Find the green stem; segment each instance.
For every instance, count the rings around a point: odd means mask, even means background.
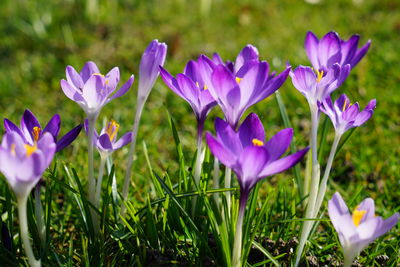
[[[24,197],[17,197],[18,211],[20,227],[22,241],[28,258],[29,263],[31,267],[39,267],[42,265],[41,264],[40,260],[36,260],[29,239],[28,227],[27,218],[27,196],[22,196]]]

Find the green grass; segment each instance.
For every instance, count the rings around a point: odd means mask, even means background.
[[[303,46],[305,33],[312,29],[319,37],[333,29],[346,39],[355,33],[360,33],[362,43],[372,39],[371,49],[339,90],[365,107],[370,98],[376,98],[378,105],[373,118],[364,126],[356,130],[338,154],[334,163],[327,194],[328,199],[336,190],[340,192],[351,208],[368,196],[375,199],[379,216],[387,217],[400,209],[399,159],[400,155],[400,73],[399,69],[400,53],[400,4],[397,0],[327,1],[314,5],[301,1],[226,1],[209,1],[162,0],[134,1],[71,0],[65,1],[19,1],[3,0],[0,9],[0,109],[3,116],[18,122],[25,108],[30,108],[44,125],[55,112],[62,116],[61,135],[84,120],[84,113],[77,105],[65,97],[59,85],[68,64],[80,69],[87,60],[94,60],[104,72],[119,65],[123,82],[132,72],[137,76],[140,57],[148,42],[155,38],[168,44],[166,68],[173,73],[181,72],[185,63],[203,53],[209,55],[218,51],[224,59],[234,59],[243,46],[250,43],[259,48],[261,58],[267,60],[275,70],[282,71],[288,59],[293,66],[308,63]],[[208,184],[214,158],[207,154],[201,188],[192,194],[190,167],[195,154],[195,120],[189,105],[175,95],[159,80],[156,84],[144,109],[138,138],[133,183],[128,204],[128,218],[124,221],[119,218],[120,198],[111,188],[111,176],[104,181],[101,210],[102,230],[100,238],[94,237],[89,225],[90,216],[85,198],[87,169],[86,140],[83,134],[68,148],[59,154],[45,176],[45,185],[42,190],[48,240],[44,245],[40,243],[33,216],[29,219],[35,252],[47,266],[135,265],[139,266],[229,264],[234,226],[232,220],[222,220],[211,195],[223,196],[223,189],[214,192]],[[294,237],[298,237],[303,212],[292,170],[265,180],[254,193],[245,220],[251,220],[246,231],[254,237],[255,242],[246,241],[244,247],[249,256],[248,265],[269,264],[274,261],[284,264],[293,257]],[[26,264],[21,245],[14,197],[5,180],[1,179],[0,203],[2,227],[0,247],[1,266]],[[307,146],[310,127],[308,106],[305,99],[292,85],[289,79],[279,91],[295,133],[297,147]],[[307,256],[316,256],[320,264],[332,265],[343,258],[335,232],[325,213],[306,249]],[[357,260],[364,266],[380,266],[375,257],[384,254],[390,257],[385,266],[400,265],[400,229],[397,225],[392,231],[367,248]],[[121,124],[120,134],[131,129],[135,110],[137,80],[132,91],[123,97],[110,102],[102,111],[97,129],[105,118],[113,118]],[[249,110],[259,114],[269,138],[285,126],[276,98],[272,96]],[[113,154],[114,169],[120,191],[126,163],[127,147]],[[322,163],[326,160],[333,137],[332,127],[328,124],[327,143],[321,149]],[[214,108],[206,123],[206,130],[213,131],[213,120],[222,113]],[[198,194],[198,212],[194,219],[190,213],[192,196]],[[27,210],[33,210],[33,197]],[[304,162],[299,172],[303,178]],[[173,129],[168,112],[175,123]]]

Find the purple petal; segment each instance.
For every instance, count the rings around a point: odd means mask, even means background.
[[[295,153],[285,157],[279,159],[268,164],[262,171],[259,176],[260,177],[264,177],[271,176],[278,173],[282,172],[290,168],[299,162],[307,152],[310,148],[306,148],[304,149],[299,151]]]
[[[128,80],[116,93],[112,95],[109,99],[110,100],[117,98],[125,94],[131,87],[134,81],[134,75],[131,75],[131,76]]]
[[[262,123],[259,118],[255,113],[252,113],[248,115],[239,128],[238,132],[239,136],[241,142],[243,147],[252,146],[253,144],[252,142],[254,138],[263,142],[265,141],[265,132]]]
[[[99,74],[100,74],[100,72],[97,66],[94,62],[90,61],[86,63],[82,69],[80,75],[82,78],[83,83],[86,83],[92,75],[96,73]]]
[[[227,122],[219,118],[216,118],[215,122],[215,126],[216,134],[218,139],[223,145],[226,149],[230,151],[234,154],[237,155],[242,151],[242,147],[240,143],[239,139],[236,133]]]
[[[42,151],[44,159],[44,166],[42,167],[42,171],[44,171],[50,164],[54,156],[56,149],[56,145],[54,141],[53,137],[49,132],[45,132],[42,137],[38,140],[37,144],[38,150]]]
[[[366,213],[362,218],[360,222],[361,223],[365,222],[365,221],[375,217],[375,207],[374,200],[371,198],[366,198],[358,205],[356,209],[359,211],[366,211]]]
[[[66,69],[66,77],[69,84],[74,86],[76,90],[82,88],[84,84],[81,77],[72,66],[67,66]]]
[[[60,84],[63,91],[66,96],[72,100],[76,102],[79,101],[79,102],[83,102],[84,100],[81,94],[75,89],[65,80],[61,80]]]
[[[332,32],[328,32],[319,42],[318,48],[318,52],[320,67],[322,68],[327,67],[325,68],[329,68],[334,64],[340,62],[341,58],[340,43],[340,39],[337,34],[338,33]]]
[[[289,146],[291,142],[293,135],[293,130],[292,128],[289,128],[282,130],[273,136],[265,145],[266,148],[269,154],[271,162],[276,160],[283,155]]]
[[[99,148],[103,150],[113,150],[113,146],[110,140],[110,138],[108,134],[104,134],[99,137],[97,145],[98,147]]]
[[[60,116],[57,114],[55,114],[50,120],[47,124],[43,130],[43,134],[45,132],[49,132],[53,137],[55,142],[57,139],[57,138],[60,128]]]
[[[104,99],[104,94],[101,92],[104,90],[105,86],[105,79],[103,76],[99,75],[92,75],[85,84],[82,90],[82,95],[85,100],[87,104],[88,108],[92,109],[99,108],[102,103]]]
[[[160,67],[160,75],[165,84],[175,93],[181,97],[185,99],[185,97],[182,93],[178,86],[175,78],[166,70],[161,66]]]
[[[199,110],[200,105],[199,98],[199,94],[200,90],[196,85],[193,80],[190,79],[190,78],[183,74],[177,74],[176,79],[178,87],[182,93],[185,98],[191,103],[194,104],[196,109]]]
[[[34,140],[33,131],[34,127],[38,127],[38,128],[42,129],[40,124],[37,119],[34,115],[30,110],[26,109],[23,115],[21,122],[21,129],[23,132],[27,140],[30,136],[32,142],[31,142],[32,144]]]
[[[116,88],[120,78],[120,72],[118,67],[114,67],[113,69],[108,72],[105,76],[105,84],[106,92],[109,94],[113,92]]]
[[[392,215],[392,216],[385,220],[381,223],[379,229],[378,228],[374,235],[374,239],[379,237],[387,232],[397,224],[400,217],[400,214],[396,212],[396,213]]]
[[[376,108],[376,99],[372,99],[365,108],[364,110],[372,110]]]
[[[342,56],[340,65],[350,64],[352,59],[354,56],[357,50],[358,43],[360,38],[359,35],[354,35],[350,37],[348,41],[342,41],[341,44],[341,50]]]
[[[238,166],[240,174],[239,176],[239,183],[241,186],[242,191],[246,191],[249,192],[254,185],[259,181],[261,177],[260,173],[265,167],[265,165],[269,159],[268,153],[264,147],[260,146],[250,146],[245,148],[243,152],[240,155],[238,162],[239,166]]]
[[[208,132],[206,134],[206,141],[213,155],[226,166],[230,167],[231,168],[233,167],[236,161],[236,155],[232,153],[232,152],[228,150],[218,141]]]
[[[355,117],[355,119],[353,125],[353,126],[357,127],[362,125],[372,117],[373,113],[373,111],[369,110],[365,110],[361,112]]]
[[[132,139],[132,132],[129,132],[124,135],[116,142],[115,143],[113,147],[114,150],[118,149],[130,143],[131,143]]]
[[[305,95],[310,93],[316,85],[316,76],[312,69],[310,67],[300,66],[293,71],[289,73],[292,79],[292,82],[295,88]]]
[[[357,51],[350,63],[353,69],[356,65],[357,65],[359,61],[363,58],[368,51],[371,44],[371,43],[370,39],[363,47],[358,50]]]
[[[27,141],[23,133],[19,127],[9,120],[8,119],[4,119],[4,127],[6,131],[6,133],[9,133],[14,132],[21,136],[21,138],[25,141],[23,142],[27,142]]]
[[[241,69],[243,65],[247,64],[249,62],[258,61],[259,54],[257,48],[249,44],[250,45],[245,46],[238,55],[235,62],[234,68],[235,72],[237,72]]]
[[[74,128],[66,134],[58,141],[57,142],[56,146],[57,144],[56,152],[57,152],[63,149],[69,145],[76,139],[80,132],[82,128],[82,124],[80,124]],[[97,135],[96,138],[97,140]]]
[[[210,91],[214,98],[219,99],[226,108],[233,109],[237,109],[240,103],[240,95],[241,97],[240,89],[235,79],[231,73],[228,69],[222,65],[218,65],[214,70],[212,74],[212,81],[215,92]]]
[[[318,70],[320,69],[320,65],[318,59],[318,38],[310,31],[308,32],[307,32],[305,40],[305,47],[306,53],[313,67]]]
[[[261,62],[257,64],[250,63],[251,65],[248,70],[242,78],[239,84],[241,94],[240,98],[241,108],[247,107],[247,104],[252,103],[254,98],[258,98],[261,93],[263,89],[265,89],[264,85],[266,80],[268,76],[268,70],[269,68],[267,62]]]
[[[271,78],[271,79],[266,81],[262,88],[263,88],[262,91],[257,91],[253,101],[250,103],[254,104],[264,99],[269,96],[281,87],[286,80],[291,70],[291,67],[288,67],[287,69],[275,77]]]

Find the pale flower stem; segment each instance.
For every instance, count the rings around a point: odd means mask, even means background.
[[[219,181],[220,175],[219,162],[217,158],[215,156],[214,160],[213,175],[213,188],[215,189],[219,189]],[[213,194],[214,200],[218,208],[219,208],[220,202],[219,194]]]
[[[226,167],[225,170],[225,179],[224,177],[225,188],[230,188],[231,186],[231,169],[228,167]],[[225,193],[227,205],[227,212],[226,212],[230,217],[231,205],[231,193],[230,191],[226,191]]]
[[[132,130],[132,139],[128,155],[127,162],[127,167],[124,179],[123,190],[122,194],[123,200],[122,206],[121,209],[121,216],[125,218],[126,211],[126,207],[124,203],[127,199],[127,198],[129,191],[129,187],[131,179],[131,175],[134,158],[136,142],[141,115],[144,106],[145,100],[142,100],[138,99],[134,122]]]
[[[41,203],[40,194],[40,186],[38,183],[35,187],[34,191],[35,201],[35,214],[37,222],[37,226],[40,239],[43,245],[46,241],[46,231],[44,219],[44,213],[43,208]]]
[[[322,179],[320,186],[316,203],[314,210],[314,217],[317,217],[323,201],[326,191],[327,186],[327,182],[329,177],[332,165],[336,152],[341,136],[341,134],[336,133],[335,136],[331,149],[328,159],[323,178]]]
[[[41,265],[41,261],[36,259],[33,252],[29,239],[28,225],[27,218],[27,196],[22,196],[24,197],[17,197],[18,211],[19,220],[21,235],[22,240],[28,260],[30,266],[33,267],[40,267]]]
[[[241,261],[242,244],[242,240],[243,238],[242,234],[243,228],[243,222],[246,205],[248,196],[247,194],[245,195],[241,194],[240,198],[239,209],[236,225],[236,230],[235,234],[234,245],[232,255],[232,266],[235,267],[240,267],[242,262]]]
[[[344,260],[343,267],[351,267],[353,262],[353,258],[348,256],[345,254],[344,256]]]
[[[100,201],[101,189],[102,181],[104,174],[105,165],[107,157],[101,156],[100,167],[97,182],[97,186],[95,196],[95,204],[96,208],[99,208],[100,206]]]
[[[312,163],[312,170],[310,190],[306,212],[305,217],[308,219],[313,218],[315,203],[318,192],[320,176],[319,165],[318,161],[317,144],[318,120],[318,108],[314,105],[310,105],[311,115],[311,141]],[[310,233],[314,221],[304,221],[300,240],[297,252],[295,264],[296,267],[298,266],[303,252],[304,247]]]
[[[193,175],[195,182],[195,190],[198,190],[200,183],[201,173],[203,160],[202,153],[202,138],[204,125],[204,121],[198,120],[197,123],[197,149],[196,158]],[[192,215],[195,215],[195,211],[197,199],[197,196],[194,196],[192,200]]]
[[[88,116],[88,124],[89,122],[88,128],[89,126],[88,133],[88,152],[89,182],[89,190],[88,195],[89,201],[93,203],[94,201],[95,188],[94,169],[94,155],[93,138],[94,132],[97,116]]]

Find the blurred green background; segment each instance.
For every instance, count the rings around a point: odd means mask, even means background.
[[[400,132],[400,45],[400,0],[374,0],[302,1],[280,0],[272,1],[250,0],[246,1],[210,0],[194,1],[178,0],[168,1],[162,0],[130,1],[76,0],[54,1],[2,0],[0,6],[0,108],[2,116],[18,122],[24,110],[28,108],[35,113],[43,124],[56,112],[62,116],[62,133],[84,120],[84,112],[64,95],[58,83],[65,77],[65,66],[71,65],[80,70],[87,60],[95,61],[104,73],[118,65],[124,82],[132,72],[136,76],[141,55],[148,43],[155,38],[168,44],[166,68],[174,74],[182,71],[186,62],[202,54],[212,55],[216,51],[225,59],[233,60],[245,44],[252,44],[258,47],[261,58],[268,61],[274,70],[282,71],[288,60],[294,67],[300,64],[309,65],[303,46],[304,36],[309,29],[319,37],[332,30],[337,31],[344,40],[356,33],[361,34],[361,43],[372,40],[371,49],[339,90],[364,107],[370,99],[376,98],[378,105],[373,119],[357,130],[335,160],[330,194],[336,189],[351,195],[357,186],[364,189],[362,196],[379,197],[387,214],[399,209],[400,188],[399,184]],[[138,140],[137,161],[134,166],[136,175],[136,197],[140,198],[138,191],[147,190],[149,180],[142,153],[141,141],[146,141],[153,164],[157,170],[178,169],[172,135],[168,125],[167,110],[173,115],[182,139],[185,152],[190,158],[195,150],[195,120],[189,105],[174,94],[159,80],[151,94],[143,114]],[[287,107],[296,135],[298,146],[304,146],[308,144],[309,120],[308,106],[304,97],[296,91],[289,78],[280,91]],[[114,118],[121,123],[120,134],[128,131],[133,123],[137,85],[137,80],[128,94],[109,103],[102,111],[98,128],[104,118]],[[260,114],[269,137],[284,127],[273,95],[250,110]],[[59,158],[63,160],[73,160],[73,165],[84,172],[86,166],[85,145],[86,141],[82,133],[71,149],[65,150]],[[120,173],[124,168],[127,149],[116,152],[114,159]],[[211,113],[205,129],[212,131],[212,120],[222,114],[216,108]],[[290,175],[276,176],[273,181]],[[328,137],[328,143],[333,137],[332,130]]]

